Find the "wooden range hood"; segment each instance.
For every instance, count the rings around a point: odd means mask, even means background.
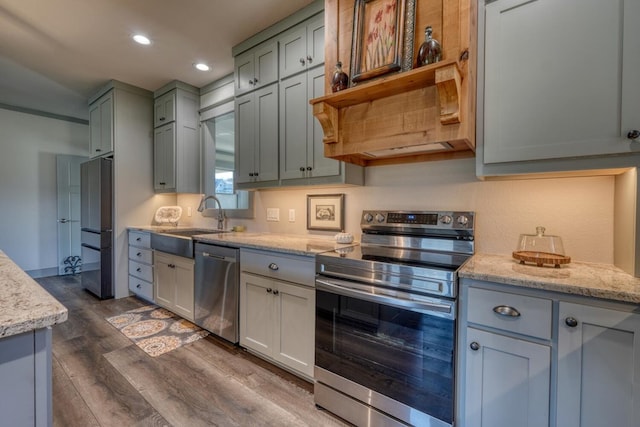
[[[324,130],[324,153],[326,157],[366,166],[472,157],[475,149],[476,34],[476,13],[474,0],[408,0],[416,3],[413,61],[424,38],[424,28],[429,25],[433,26],[434,36],[442,44],[443,56],[441,62],[372,80],[333,94],[330,83],[336,61],[349,65],[353,28],[354,0],[325,0],[325,96],[311,100],[314,115]],[[344,69],[350,75],[350,69],[346,65]]]

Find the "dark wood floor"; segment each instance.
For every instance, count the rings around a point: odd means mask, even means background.
[[[316,408],[313,402],[312,385],[216,338],[208,337],[155,358],[150,357],[107,322],[105,318],[147,304],[133,297],[116,300],[100,301],[80,288],[78,276],[62,276],[38,279],[39,283],[69,309],[69,320],[53,327],[53,400],[54,426],[66,427],[111,426],[125,427],[136,426],[341,426],[347,425],[327,412]]]

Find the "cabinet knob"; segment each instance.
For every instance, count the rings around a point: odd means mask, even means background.
[[[270,270],[275,271],[279,270],[279,266],[275,263],[270,263],[268,267]]]
[[[136,288],[139,289],[141,289],[141,284],[137,284]]]
[[[471,342],[470,345],[471,350],[476,351],[480,349],[480,344],[474,341],[475,342]]]
[[[268,293],[272,293],[273,292],[272,288],[267,288],[266,291]]]
[[[137,241],[141,241],[141,237],[137,237],[136,240]]]
[[[103,150],[99,149],[94,150],[97,152],[101,152]]]
[[[311,56],[309,55],[308,54],[306,58],[308,63],[312,63],[313,60]]]
[[[136,270],[137,272],[141,272],[141,268],[139,266]]]
[[[304,66],[306,62],[304,58],[300,58],[299,60],[301,64],[302,65]]]
[[[254,84],[253,79],[251,79],[247,82],[251,85],[253,85]]]
[[[141,252],[139,252],[135,255],[138,257],[142,256],[141,255]]]
[[[249,173],[249,176],[252,177],[255,175],[253,173]]]
[[[504,305],[500,305],[495,307],[494,306],[493,310],[496,314],[507,317],[519,317],[521,316],[520,312],[516,309],[512,307]]]
[[[312,167],[311,166],[307,166],[306,169],[307,171],[311,171],[312,169]]]
[[[301,166],[299,169],[302,173],[303,172],[305,171],[305,168]]]
[[[253,81],[254,84],[257,84],[258,83],[258,79],[256,78],[254,78]]]
[[[159,185],[163,185],[163,186],[167,184],[164,182],[159,182]]]
[[[173,264],[168,264],[168,267],[174,269],[176,266]]]
[[[627,138],[631,140],[634,140],[639,138],[640,136],[640,131],[633,129],[635,130],[631,130],[627,135]]]
[[[278,295],[279,293],[279,291],[277,290],[273,290],[273,295]]]
[[[254,172],[254,176],[257,177],[259,175],[258,172]]]
[[[578,324],[578,320],[573,317],[567,317],[565,320],[565,324],[570,327],[576,327]]]
[[[159,121],[163,121],[167,118],[164,117],[161,117],[160,116]]]

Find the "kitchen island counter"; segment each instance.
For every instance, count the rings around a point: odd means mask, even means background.
[[[557,268],[550,266],[539,267],[528,264],[523,264],[507,255],[476,254],[459,270],[459,277],[523,287],[592,297],[630,303],[640,304],[640,278],[635,278],[617,267],[609,264],[603,264],[579,262],[572,262]]]
[[[66,321],[68,314],[67,308],[61,304],[13,262],[5,253],[0,250],[0,338],[44,328]]]

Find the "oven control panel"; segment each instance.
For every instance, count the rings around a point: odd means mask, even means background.
[[[363,230],[372,226],[377,228],[384,227],[394,228],[400,226],[414,228],[433,228],[438,229],[469,230],[474,228],[474,212],[434,211],[375,211],[365,210],[362,215],[361,224]]]

